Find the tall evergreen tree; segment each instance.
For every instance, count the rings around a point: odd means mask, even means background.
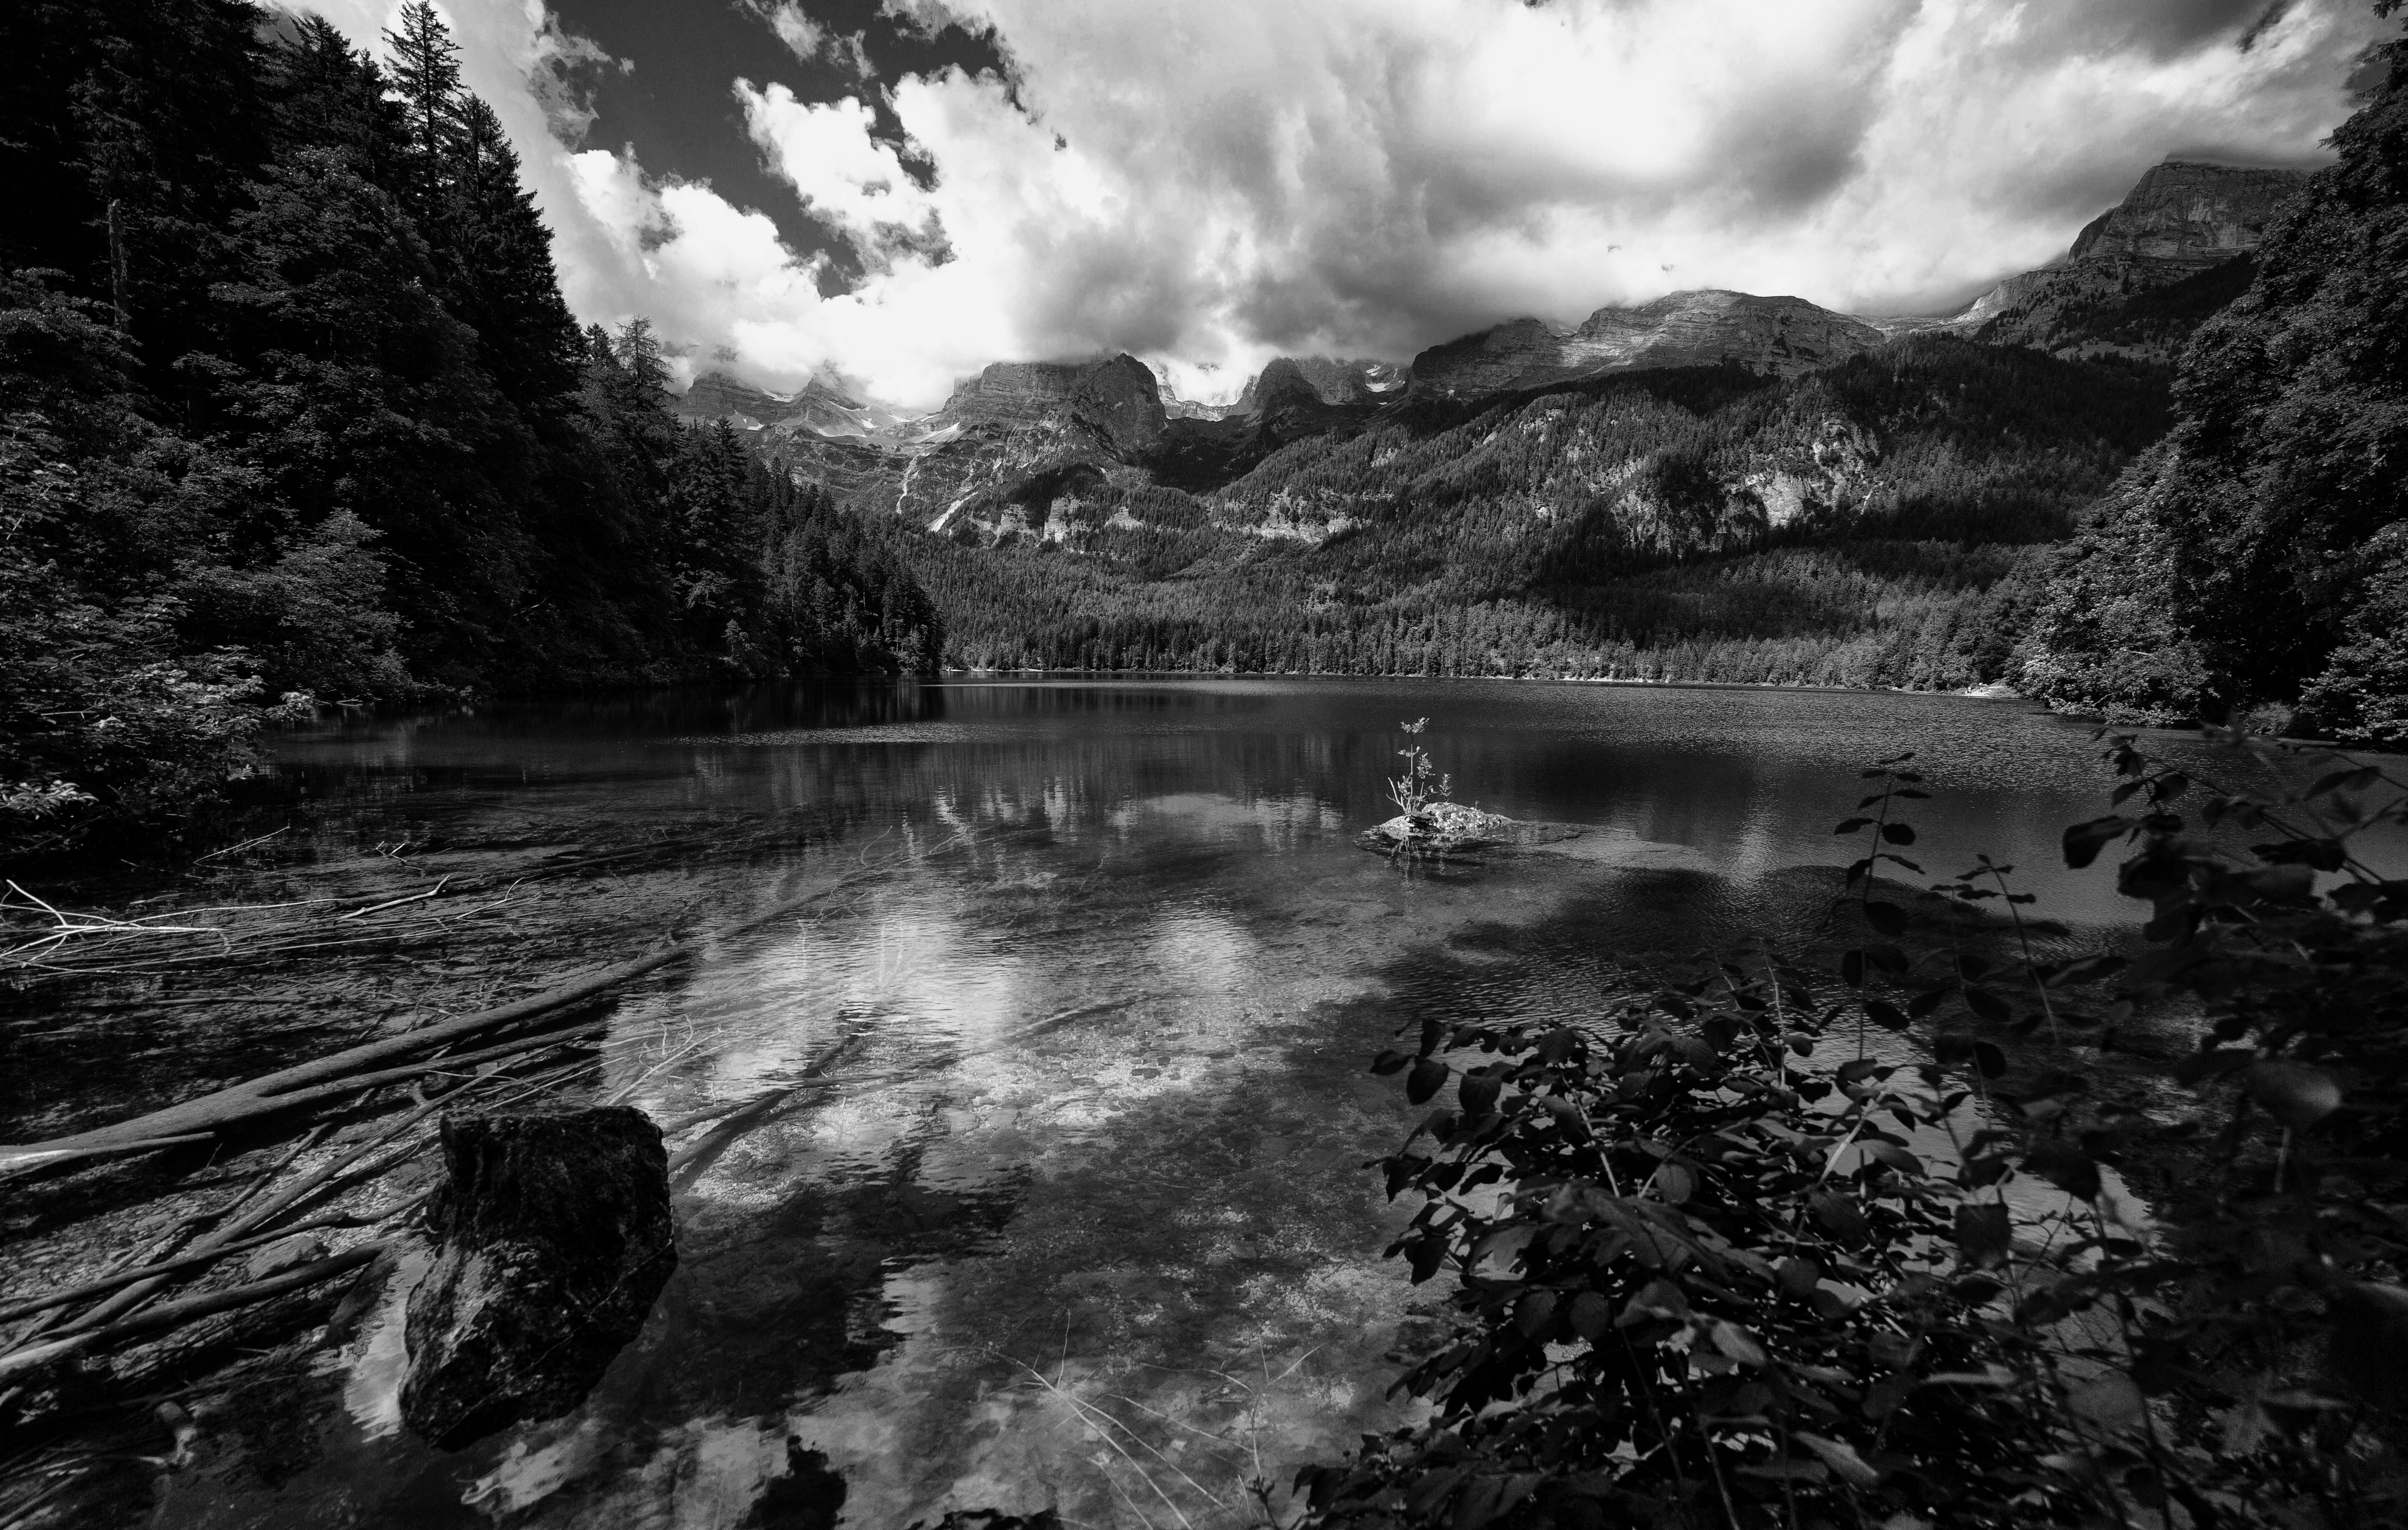
[[[443,195],[459,128],[462,89],[457,48],[430,0],[408,0],[384,36],[394,92],[402,106],[410,149],[409,204],[421,218],[439,217],[438,204]]]
[[[520,178],[521,164],[497,117],[484,102],[470,95],[462,102],[449,217],[456,271],[454,309],[479,332],[490,368],[507,393],[524,410],[549,414],[561,408],[579,382],[580,346],[577,325],[560,293],[548,229]]]
[[[308,147],[335,150],[344,155],[356,174],[397,196],[403,187],[402,167],[411,141],[399,100],[389,96],[384,74],[367,54],[354,50],[336,27],[313,14],[293,23],[292,34],[270,51],[269,62],[275,102],[273,130],[280,149]]]

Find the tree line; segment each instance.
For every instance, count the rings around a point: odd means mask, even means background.
[[[667,413],[662,351],[643,322],[580,329],[560,295],[547,232],[494,113],[460,84],[457,49],[429,5],[405,7],[377,63],[320,19],[274,16],[240,0],[28,0],[0,19],[15,78],[0,107],[0,167],[13,212],[0,241],[0,845],[64,844],[108,824],[172,822],[240,765],[260,725],[336,700],[367,703],[586,686],[932,665],[943,644],[934,611],[888,541],[747,453],[729,433],[683,425]]]
[[[2075,362],[1942,336],[1916,336],[1824,373],[1775,381],[1731,367],[1649,373],[1486,405],[1418,404],[1358,428],[1290,443],[1219,492],[1197,495],[1100,465],[1042,473],[968,507],[949,537],[915,543],[919,573],[948,617],[953,662],[977,667],[1487,675],[1959,689],[2005,681],[2046,577],[2047,552],[2166,427],[2168,370],[2114,360]]]
[[[951,622],[953,661],[973,666],[1577,677],[1950,688],[2002,683],[2068,710],[2124,722],[2225,721],[2372,745],[2408,743],[2407,294],[2396,275],[2408,247],[2408,119],[2401,50],[2390,47],[2359,108],[2331,139],[2340,162],[2313,178],[2256,254],[2127,305],[2141,330],[2107,336],[2158,348],[2216,305],[2172,367],[2109,355],[2076,359],[1932,335],[1908,336],[1831,369],[1779,381],[1729,366],[1627,376],[1498,401],[1420,401],[1278,447],[1231,483],[1193,494],[1110,464],[1061,464],[969,504],[946,543],[916,543],[915,563]]]

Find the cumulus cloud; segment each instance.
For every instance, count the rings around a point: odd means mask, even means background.
[[[555,138],[538,89],[551,22],[538,0],[452,0],[472,85],[503,110],[555,231],[570,302],[590,319],[649,313],[666,335],[773,386],[835,368],[895,402],[927,406],[984,362],[1124,349],[1173,364],[1182,379],[1240,375],[1280,350],[1406,357],[1421,346],[1521,313],[1571,322],[1595,307],[1704,285],[1798,295],[1846,311],[1932,311],[2057,253],[2151,164],[2177,150],[2302,164],[2347,109],[2343,82],[2376,26],[2358,0],[1226,0],[1208,7],[1089,0],[888,0],[919,27],[992,27],[1015,65],[1014,82],[954,72],[893,80],[884,96],[908,142],[882,140],[861,99],[809,103],[776,84],[728,83],[747,132],[798,200],[863,258],[853,291],[824,294],[821,266],[782,248],[767,218],[732,206],[706,186],[648,176],[632,154]],[[375,0],[331,0],[330,11],[357,36],[374,33],[362,12]],[[904,174],[904,157],[936,167],[933,187]]]
[[[774,5],[756,0],[748,0],[749,7],[767,22],[797,59],[808,62],[816,57],[828,39],[826,30],[809,17],[796,0],[780,0]]]
[[[802,103],[786,86],[773,83],[760,90],[740,78],[734,86],[751,134],[781,178],[793,187],[808,211],[848,239],[869,270],[888,271],[896,254],[927,256],[939,248],[934,200],[906,171],[895,144],[869,136],[876,123],[873,110],[854,96],[825,104]]]

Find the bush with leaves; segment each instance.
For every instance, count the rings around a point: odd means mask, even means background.
[[[1431,808],[1451,797],[1452,778],[1441,773],[1426,750],[1418,741],[1428,724],[1426,717],[1399,724],[1400,731],[1408,736],[1407,746],[1396,751],[1406,763],[1399,776],[1388,779],[1389,795],[1408,822],[1410,832],[1429,832]]]
[[[2408,1500],[2399,1426],[2408,1396],[2408,883],[2380,876],[2355,846],[2404,818],[2401,788],[2373,766],[2344,759],[2297,793],[2215,789],[2107,734],[2119,812],[2068,830],[2067,859],[2079,867],[2123,841],[2122,890],[2154,907],[2140,953],[2077,951],[1990,860],[1904,897],[1898,876],[1922,876],[1903,807],[1924,793],[1905,756],[1869,770],[1878,788],[1840,829],[1866,836],[1834,915],[1857,935],[1821,975],[1766,948],[1587,1026],[1541,1032],[1504,1023],[1426,1024],[1416,1050],[1374,1063],[1438,1109],[1383,1165],[1390,1192],[1425,1201],[1396,1247],[1418,1281],[1452,1272],[1456,1332],[1398,1383],[1436,1404],[1430,1420],[1300,1474],[1314,1523],[1721,1526],[2395,1523]],[[1905,1066],[1870,1056],[1870,1037],[1885,1028],[1921,1052]],[[2155,1225],[2114,1191],[2117,1166],[2157,1199]]]

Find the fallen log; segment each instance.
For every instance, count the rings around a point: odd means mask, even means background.
[[[303,1175],[299,1180],[254,1205],[247,1194],[242,1204],[249,1208],[222,1218],[190,1248],[189,1253],[222,1253],[228,1246],[269,1226],[277,1218],[339,1182],[360,1164],[452,1100],[455,1091],[423,1105],[396,1125],[331,1163]],[[112,1323],[138,1308],[176,1278],[171,1274],[158,1274],[134,1283],[64,1326],[72,1333]],[[405,1151],[415,1151],[423,1143],[406,1146]],[[375,1165],[378,1173],[386,1165],[380,1159]]]
[[[155,1307],[144,1312],[101,1326],[76,1331],[55,1340],[0,1356],[0,1383],[99,1345],[108,1344],[287,1294],[371,1262],[389,1246],[374,1241],[260,1280]]]
[[[141,1144],[168,1145],[164,1139],[215,1136],[231,1128],[351,1093],[365,1085],[356,1076],[391,1068],[438,1048],[582,1004],[651,972],[689,958],[714,942],[767,924],[884,872],[883,866],[839,875],[746,919],[693,938],[669,943],[634,960],[613,965],[523,999],[333,1053],[111,1125],[41,1142],[0,1145],[0,1178],[81,1158],[142,1151]]]
[[[232,1254],[256,1250],[308,1232],[375,1224],[382,1216],[354,1216],[337,1213],[307,1220],[294,1225],[139,1267],[126,1269],[50,1294],[0,1307],[0,1323],[12,1323],[42,1312],[109,1294],[123,1287],[156,1277],[194,1271]]]
[[[328,1123],[303,1135],[273,1164],[222,1206],[187,1216],[144,1251],[137,1249],[120,1261],[110,1274],[157,1266],[199,1228],[213,1223],[222,1228],[298,1158],[335,1129]],[[64,1310],[54,1308],[36,1316],[35,1321],[12,1340],[0,1344],[0,1354],[11,1353],[25,1348],[65,1318]]]

